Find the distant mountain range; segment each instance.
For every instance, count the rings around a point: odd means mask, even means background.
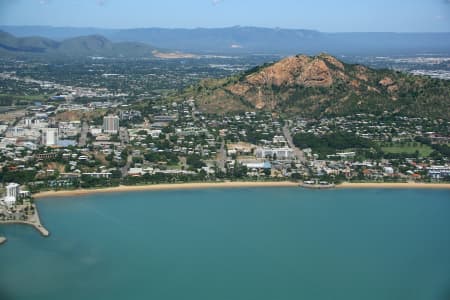
[[[286,55],[299,53],[314,54],[325,52],[335,55],[407,55],[429,53],[435,53],[450,54],[450,33],[327,33],[311,30],[249,27],[237,27],[209,29],[204,28],[188,29],[139,28],[133,29],[112,29],[57,27],[38,26],[0,26],[0,29],[20,37],[31,36],[39,36],[59,41],[80,36],[93,35],[101,35],[114,42],[136,42],[184,52],[226,54],[259,54],[273,54]]]
[[[183,94],[178,96],[187,99],[194,98],[200,109],[208,113],[222,114],[229,112],[239,112],[253,110],[271,111],[284,114],[308,117],[345,116],[357,113],[369,113],[380,115],[386,112],[410,116],[450,119],[450,81],[435,79],[423,76],[416,76],[390,70],[376,70],[360,65],[346,64],[327,54],[312,57],[303,55],[288,57],[272,64],[263,65],[238,75],[222,79],[210,79],[188,89]]]
[[[70,38],[60,41],[56,41],[48,38],[36,36],[18,38],[4,31],[0,31],[0,55],[27,56],[44,57],[83,57],[90,56],[113,57],[153,57],[152,51],[156,49],[144,43],[128,42],[124,42],[114,43],[102,36],[97,35],[93,35]]]

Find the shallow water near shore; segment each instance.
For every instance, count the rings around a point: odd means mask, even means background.
[[[98,194],[75,197],[40,199],[38,203],[42,221],[52,234],[44,239],[31,227],[16,225],[0,225],[0,236],[8,237],[8,242],[0,247],[0,299],[228,299],[374,299],[445,300],[450,298],[450,190],[366,189],[350,189],[317,191],[294,188],[239,188]]]

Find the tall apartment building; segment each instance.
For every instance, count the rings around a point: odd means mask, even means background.
[[[20,194],[20,185],[16,183],[9,183],[6,187],[6,193],[5,202],[8,206],[13,205],[17,202],[16,201]]]
[[[103,118],[103,131],[104,133],[117,134],[117,133],[119,130],[119,116],[109,115]]]
[[[57,128],[44,128],[42,134],[42,144],[46,146],[54,146],[58,144],[59,138],[59,129]]]

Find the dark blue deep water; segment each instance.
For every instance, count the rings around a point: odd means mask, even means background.
[[[30,227],[15,225],[0,225],[0,233],[9,239],[0,249],[0,300],[131,299],[192,299],[196,300],[235,299],[380,300],[397,299],[418,300],[450,300],[450,190],[395,190],[373,189],[313,191],[296,188],[251,188],[245,189],[217,189],[100,194],[80,197],[43,199],[38,202],[42,220],[51,233],[50,238],[43,238]]]

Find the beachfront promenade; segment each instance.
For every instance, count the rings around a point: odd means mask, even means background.
[[[131,192],[144,191],[176,190],[193,189],[218,188],[247,188],[270,187],[299,187],[303,185],[299,182],[287,181],[226,181],[222,182],[183,183],[160,184],[156,184],[129,186],[122,186],[102,188],[69,190],[49,191],[45,191],[32,195],[37,200],[42,198],[57,197],[68,197],[89,195],[99,193]],[[418,188],[422,189],[450,189],[450,183],[419,183],[415,182],[395,183],[377,183],[373,182],[361,183],[353,183],[345,182],[337,185],[326,185],[327,188],[387,188],[410,189],[414,189]]]

